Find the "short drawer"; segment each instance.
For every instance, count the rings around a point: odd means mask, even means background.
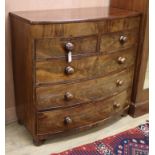
[[[110,73],[114,71],[121,70],[130,66],[134,64],[136,52],[136,48],[137,47],[124,50],[120,52],[115,53],[106,55],[102,55],[86,57],[82,57],[78,59],[74,59],[71,64],[67,64],[66,60],[60,60],[40,61],[36,62],[36,85],[43,84],[63,83],[80,80],[85,79],[90,79],[95,77],[99,77]],[[71,67],[74,71],[74,73],[68,72],[65,70],[69,67]],[[124,61],[119,60],[120,58],[124,59]]]
[[[36,88],[36,97],[38,110],[51,109],[62,107],[67,107],[87,102],[99,100],[104,99],[128,88],[131,87],[132,83],[133,75],[133,68],[128,68],[130,69],[108,76],[104,77],[86,81],[84,81],[76,83],[72,83],[57,85],[40,87]]]
[[[135,30],[127,31],[114,33],[110,33],[103,35],[102,35],[101,39],[100,48],[100,52],[103,53],[108,53],[115,52],[119,50],[124,48],[128,48],[134,46],[136,46],[138,42],[138,35],[139,33],[137,29]]]
[[[104,101],[100,101],[93,103],[93,102],[86,104],[80,105],[80,106],[63,109],[55,110],[44,112],[39,112],[37,116],[37,134],[45,134],[49,133],[53,134],[65,131],[72,129],[84,127],[88,125],[92,125],[109,117],[116,112],[118,112],[128,106],[130,102],[130,92],[128,91],[123,91],[122,93],[118,94],[118,95]]]
[[[96,51],[97,41],[97,36],[89,36],[91,37],[87,37],[77,38],[79,37],[73,38],[51,38],[37,39],[35,43],[36,53],[36,57],[37,59],[46,58],[51,58],[64,57],[68,54],[68,50],[66,48],[67,43],[72,43],[73,47],[72,54],[74,56],[82,54],[93,53],[97,52]]]

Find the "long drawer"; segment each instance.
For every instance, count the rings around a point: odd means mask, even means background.
[[[49,24],[37,25],[33,25],[32,29],[31,30],[31,35],[35,38],[41,38],[60,37],[78,37],[85,36],[94,35],[102,33],[122,31],[126,30],[139,28],[140,22],[140,18],[139,16],[135,16],[135,17],[122,18],[103,20],[105,21],[100,21],[92,22],[94,21],[88,22],[71,23],[55,24]]]
[[[130,101],[130,92],[126,90],[116,96],[113,97],[104,101],[100,101],[93,103],[93,102],[86,104],[84,104],[80,106],[63,109],[49,111],[43,112],[39,112],[37,116],[37,134],[39,135],[49,133],[53,133],[51,134],[62,132],[66,130],[81,127],[79,128],[89,125],[91,125],[105,119],[113,114],[113,113],[118,112],[122,109],[129,105]]]
[[[70,64],[66,64],[68,63],[64,60],[58,60],[60,59],[55,60],[45,61],[40,61],[36,62],[36,83],[37,85],[41,84],[45,84],[64,83],[79,80],[86,79],[90,79],[95,77],[99,77],[110,73],[119,70],[121,70],[130,66],[134,64],[135,60],[136,51],[136,47],[124,50],[123,51],[107,55],[102,55],[86,57],[82,57],[78,59],[74,59],[72,63]],[[73,75],[65,71],[67,67],[71,67],[74,71]],[[123,61],[121,63],[121,60],[125,60]]]
[[[133,68],[131,69],[125,70],[121,72],[114,74],[113,75],[95,79],[86,81],[82,81],[79,83],[72,83],[57,85],[42,87],[40,87],[36,88],[36,97],[38,110],[41,110],[53,108],[66,107],[75,105],[87,102],[99,100],[104,99],[128,88],[129,87],[131,87],[133,74]]]

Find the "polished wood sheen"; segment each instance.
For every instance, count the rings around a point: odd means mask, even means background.
[[[69,42],[73,44],[74,46],[74,50],[73,48],[72,53],[73,57],[74,55],[90,53],[96,53],[97,43],[97,36],[90,36],[92,37],[75,38],[62,38],[40,39],[36,40],[36,58],[39,59],[44,58],[48,58],[65,57],[67,54],[67,48],[66,50],[65,45]]]
[[[111,120],[117,116],[127,113],[131,100],[131,92],[133,80],[135,64],[137,57],[137,50],[139,42],[139,32],[141,13],[125,10],[113,8],[84,8],[82,9],[74,9],[49,11],[38,11],[18,12],[10,13],[12,32],[13,56],[14,78],[16,98],[16,103],[18,122],[25,125],[32,135],[34,143],[38,145],[44,140],[58,133],[66,133],[75,130],[79,131],[101,124],[107,120]]]
[[[93,37],[74,38],[49,39],[42,39],[36,40],[36,58],[48,58],[65,57],[66,53],[67,55],[67,50],[65,49],[65,45],[69,42],[73,43],[74,47],[73,52],[72,51],[73,56],[76,55],[82,54],[93,53],[97,52],[97,36],[91,36]],[[120,49],[125,47],[129,47],[135,44],[138,40],[138,33],[139,33],[138,29],[133,29],[132,31],[128,31],[118,32],[114,34],[112,33],[106,34],[101,36],[101,43],[100,48],[101,52],[105,52],[108,51],[110,52],[114,50]],[[120,40],[121,35],[127,37],[127,41],[124,43],[123,44]],[[138,23],[140,22],[138,21],[137,21]],[[110,36],[113,35],[113,37]]]
[[[133,17],[131,16],[127,18],[118,17],[118,19],[108,19],[103,21],[101,20],[88,21],[86,22],[82,21],[79,23],[67,23],[61,24],[63,23],[53,24],[34,25],[32,25],[31,31],[31,35],[35,38],[39,38],[63,37],[70,37],[68,38],[76,37],[87,36],[91,35],[102,34],[108,32],[114,32],[126,30],[130,29],[134,29],[139,28],[140,21],[140,17],[137,15]]]
[[[55,110],[51,111],[43,112],[38,113],[38,119],[37,134],[40,135],[46,133],[50,133],[50,132],[54,134],[62,132],[69,129],[74,129],[78,128],[82,126],[87,126],[94,123],[94,122],[98,122],[104,119],[113,114],[121,109],[125,108],[129,104],[130,100],[129,102],[130,91],[126,90],[128,91],[124,91],[118,95],[104,101],[98,101],[94,103],[94,102],[75,107],[64,109]],[[72,120],[72,123],[65,123],[65,118],[68,117]],[[116,103],[121,105],[118,107],[116,107]]]
[[[72,63],[70,64],[69,65],[70,66],[74,69],[74,73],[70,74],[66,74],[66,67],[68,67],[68,65],[67,61],[58,59],[59,60],[42,61],[36,62],[36,83],[37,85],[46,84],[63,83],[71,81],[75,81],[83,79],[90,79],[94,77],[99,77],[104,76],[112,72],[118,71],[126,68],[130,66],[134,65],[135,58],[136,54],[136,47],[132,48],[126,49],[116,53],[113,53],[109,55],[102,55],[85,57],[81,57],[78,59],[74,59]],[[120,57],[125,58],[125,62],[122,64],[120,64],[119,59]]]
[[[120,49],[133,46],[134,45],[138,42],[138,36],[139,32],[138,29],[136,30],[128,31],[113,33],[102,35],[101,37],[100,52],[107,53],[114,52],[118,50],[119,49]],[[121,39],[120,41],[121,36],[123,36],[127,37],[127,38],[126,42],[121,42]]]
[[[31,39],[29,35],[29,31],[30,25],[26,25],[22,22],[13,18],[11,18],[11,24],[13,39],[12,37],[13,59],[13,67],[14,81],[15,89],[16,109],[18,120],[18,121],[23,123],[34,137],[35,135],[35,126],[34,122],[35,118],[35,113],[33,95],[33,81],[32,77],[33,73],[32,71],[33,65],[32,59],[31,44]],[[29,108],[29,111],[25,110]]]
[[[102,78],[99,78],[94,80],[90,80],[78,83],[70,84],[57,85],[49,87],[40,87],[36,89],[37,103],[38,110],[53,108],[63,107],[72,106],[78,104],[79,104],[93,100],[93,101],[101,99],[105,99],[105,98],[121,91],[130,87],[132,82],[131,80],[133,75],[132,70],[128,70],[130,71],[125,71],[115,74],[111,76],[107,76]],[[64,98],[66,91],[71,93],[72,95],[73,93],[73,98],[69,101]],[[124,81],[122,85],[123,86],[118,86],[117,81],[117,80],[121,80]]]
[[[19,19],[32,24],[36,24],[40,23],[44,24],[51,23],[73,22],[84,21],[89,21],[98,19],[99,20],[107,19],[120,18],[128,17],[139,15],[139,12],[130,11],[116,8],[102,7],[97,7],[95,8],[82,8],[58,10],[54,10],[36,11],[19,11],[12,13],[12,15]]]
[[[110,6],[113,7],[122,9],[126,9],[132,11],[140,11],[142,14],[140,31],[140,35],[139,44],[138,48],[135,74],[134,81],[134,85],[132,93],[132,100],[133,104],[131,105],[130,112],[131,115],[136,117],[144,114],[149,112],[148,107],[149,107],[148,102],[149,104],[149,89],[143,89],[145,77],[148,60],[149,50],[149,0],[130,0],[126,1],[122,0],[111,0],[110,2]]]
[[[85,36],[94,35],[98,34],[101,29],[103,32],[107,31],[106,28],[107,28],[106,23],[106,21],[102,22],[101,21],[97,22],[92,21],[90,22],[71,23],[59,24],[54,24],[36,25],[32,25],[31,30],[31,35],[35,38],[43,38],[60,37],[71,37],[69,38],[76,37]]]
[[[139,16],[137,17],[123,18],[113,20],[109,20],[108,26],[109,32],[114,32],[123,30],[134,29],[139,28],[140,21],[140,17]]]

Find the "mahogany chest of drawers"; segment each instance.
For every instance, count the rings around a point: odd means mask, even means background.
[[[136,58],[139,41],[139,33],[141,17],[141,13],[113,8],[87,8],[83,9],[57,10],[18,12],[10,13],[12,35],[13,65],[15,92],[16,105],[18,121],[26,126],[32,135],[35,143],[39,144],[47,138],[61,133],[65,133],[89,128],[101,124],[108,120],[112,120],[116,115],[120,115],[127,111],[130,105]]]

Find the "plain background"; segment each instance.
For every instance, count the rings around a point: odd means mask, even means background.
[[[5,14],[6,26],[5,24],[6,30],[6,59],[5,57],[6,63],[5,61],[6,67],[6,89],[5,93],[6,91],[6,110],[5,108],[6,114],[6,123],[12,122],[12,121],[16,120],[15,106],[14,91],[13,81],[12,68],[11,49],[11,45],[10,26],[8,13],[14,11],[36,10],[56,9],[72,8],[91,7],[104,6],[108,6],[109,4],[109,0],[6,0],[5,3]]]

